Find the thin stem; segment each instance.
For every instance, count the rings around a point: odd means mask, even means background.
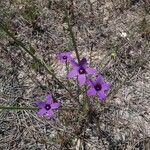
[[[65,62],[67,74],[69,73],[69,66],[67,61]],[[71,87],[71,85],[68,79],[67,80],[68,87]]]
[[[65,62],[67,74],[69,73],[69,66],[67,61]]]
[[[80,62],[80,58],[79,53],[77,47],[76,40],[72,29],[72,25],[70,23],[70,19],[68,14],[67,9],[64,10],[65,14],[66,20],[68,27],[69,33],[72,40],[72,42],[75,52],[78,63]],[[78,103],[79,101],[79,95],[81,94],[79,94],[81,90],[80,85],[79,87],[79,83],[77,80],[78,91],[77,89],[78,99]]]
[[[6,35],[9,35],[16,43],[16,44],[22,48],[23,48],[24,51],[28,53],[31,57],[44,67],[47,72],[52,75],[59,84],[67,91],[68,91],[68,92],[72,98],[72,93],[68,90],[64,84],[60,81],[59,80],[53,72],[54,71],[50,70],[44,61],[36,57],[33,52],[32,52],[26,48],[22,42],[15,37],[14,36],[11,32],[8,31],[7,27],[2,24],[0,24],[0,26],[3,30],[4,31],[8,34]]]
[[[72,27],[70,23],[69,15],[68,14],[67,9],[65,9],[65,15],[68,27],[69,33],[71,37],[74,49],[75,49],[75,51],[78,62],[80,62],[80,59],[78,51],[75,37],[73,32]]]
[[[77,99],[79,104],[80,104],[80,97],[81,89],[79,85],[78,76],[77,78],[77,97],[78,95]]]
[[[39,108],[35,107],[25,107],[11,106],[0,106],[0,109],[5,110],[37,110]]]
[[[70,25],[70,20],[68,12],[67,13],[67,8],[65,8],[64,10],[67,26],[68,24],[68,29],[72,42],[75,52],[78,63],[80,62],[80,58],[79,53],[77,47],[76,41],[73,31],[71,23]],[[80,104],[79,99],[79,95],[81,94],[79,94],[81,90],[79,84],[78,79],[77,82],[78,90],[77,88],[78,101]],[[65,6],[65,3],[64,4]]]
[[[85,100],[83,105],[84,105],[85,112],[88,113],[89,111],[90,106],[89,99],[89,98],[86,93],[87,89],[86,84],[85,87]]]

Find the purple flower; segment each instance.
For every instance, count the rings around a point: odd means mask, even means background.
[[[57,56],[61,63],[69,62],[73,59],[72,54],[71,52],[63,52],[57,55]]]
[[[104,79],[100,74],[95,81],[93,81],[89,80],[88,83],[91,87],[87,92],[88,97],[89,96],[96,95],[97,94],[100,99],[101,100],[105,100],[106,98],[105,91],[110,89],[110,84],[104,82]]]
[[[73,70],[70,72],[69,72],[68,76],[69,78],[76,77],[77,75],[79,83],[81,85],[85,84],[87,75],[94,74],[96,73],[96,69],[91,68],[88,66],[86,58],[84,58],[78,63],[80,64],[76,63],[73,59],[71,62]]]
[[[38,107],[40,109],[38,113],[36,114],[40,117],[44,116],[42,115],[47,115],[48,118],[50,118],[54,116],[54,112],[53,111],[54,109],[58,109],[60,107],[60,103],[53,102],[53,99],[51,95],[47,95],[45,101],[43,101],[37,100],[35,103]]]

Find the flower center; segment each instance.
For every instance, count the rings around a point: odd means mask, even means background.
[[[99,91],[103,88],[102,87],[100,84],[96,84],[94,88],[97,90],[95,91]]]
[[[67,56],[63,56],[63,59],[67,59]]]
[[[46,110],[50,110],[51,109],[51,105],[50,104],[46,104],[45,107]]]
[[[85,74],[86,72],[84,68],[80,68],[79,71],[80,74]]]

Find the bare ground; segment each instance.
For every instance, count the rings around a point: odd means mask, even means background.
[[[62,102],[62,107],[68,109],[56,112],[56,118],[51,120],[42,119],[37,117],[36,111],[20,111],[0,110],[0,149],[5,150],[22,150],[26,149],[33,150],[53,150],[62,149],[66,150],[70,149],[97,150],[150,150],[150,48],[150,2],[145,0],[104,0],[100,1],[96,0],[85,0],[81,1],[75,0],[71,0],[64,3],[60,0],[47,0],[43,1],[39,0],[32,1],[28,0],[23,1],[19,0],[0,0],[0,22],[5,23],[14,34],[19,39],[29,47],[31,44],[36,50],[36,55],[44,60],[55,72],[58,78],[67,86],[65,66],[61,65],[56,59],[56,53],[64,51],[75,51],[67,27],[64,10],[66,9],[69,13],[80,56],[81,57],[86,57],[91,66],[95,67],[100,73],[104,75],[107,82],[111,83],[112,86],[105,103],[100,103],[96,97],[90,98],[90,111],[87,116],[83,113],[77,101],[70,97],[66,91],[38,64],[27,54],[21,51],[14,41],[10,38],[0,29],[0,99],[1,105],[10,106],[32,106],[36,97],[43,99],[49,91],[53,92],[58,101]],[[71,91],[76,95],[78,95],[74,81],[71,79]]]

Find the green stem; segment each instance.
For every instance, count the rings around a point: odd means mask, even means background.
[[[79,52],[78,51],[75,37],[72,29],[72,25],[70,23],[70,19],[68,14],[67,9],[64,10],[65,14],[66,20],[68,27],[69,33],[72,40],[72,43],[74,48],[78,63],[80,62]],[[79,83],[77,83],[78,88],[77,92],[78,96],[81,90],[80,85],[79,87]],[[78,103],[79,101],[79,95],[78,97]]]
[[[68,91],[68,92],[72,98],[72,94],[60,80],[59,82],[59,80],[53,72],[54,71],[50,70],[44,61],[36,57],[33,52],[32,52],[25,47],[23,43],[16,38],[14,36],[11,32],[8,31],[7,27],[2,24],[0,24],[0,26],[3,30],[4,31],[8,34],[6,35],[9,35],[16,43],[16,44],[22,48],[23,48],[24,51],[28,53],[31,57],[44,67],[47,72],[54,77],[57,82],[67,91]]]
[[[5,110],[38,110],[38,108],[36,107],[25,107],[11,106],[0,106],[0,109]]]
[[[65,63],[66,65],[66,69],[68,75],[69,72],[69,66],[67,61]],[[71,87],[71,85],[67,77],[67,81],[68,87]]]
[[[65,62],[67,74],[69,73],[69,66],[67,61]]]
[[[89,101],[90,103],[89,98],[86,94],[86,92],[85,94],[85,98],[83,106],[86,114],[87,113],[89,112],[90,105]],[[87,88],[85,84],[85,92],[87,91]]]
[[[66,8],[65,11],[65,15],[68,27],[69,33],[71,37],[74,49],[75,49],[75,51],[78,62],[80,62],[80,59],[78,51],[75,37],[73,32],[72,27],[70,23],[69,16]]]

